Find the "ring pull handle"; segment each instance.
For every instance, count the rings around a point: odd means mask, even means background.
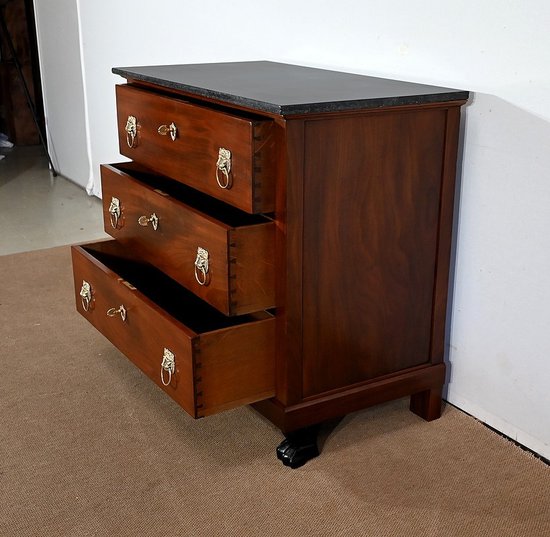
[[[223,148],[219,148],[218,159],[216,163],[216,180],[220,188],[225,189],[229,189],[231,185],[230,175],[231,169],[231,151],[227,149]]]
[[[163,356],[161,364],[161,371],[160,375],[162,384],[166,386],[170,385],[173,375],[175,371],[175,356],[173,352],[166,348],[164,348]],[[165,380],[166,376],[167,372],[167,380]]]
[[[157,131],[159,135],[165,136],[169,134],[172,141],[175,141],[177,136],[177,129],[176,125],[172,122],[169,126],[165,125],[164,124],[159,126]]]
[[[106,312],[108,317],[114,317],[119,314],[120,314],[121,317],[123,321],[125,321],[127,316],[127,311],[123,305],[121,305],[117,308],[111,308]]]
[[[83,280],[80,292],[80,294],[83,310],[89,312],[92,300],[92,290],[91,285],[87,281]]]
[[[194,265],[194,269],[196,281],[202,286],[207,285],[208,281],[209,263],[209,255],[208,251],[198,246],[196,259]]]
[[[152,228],[156,231],[158,228],[158,224],[159,220],[158,216],[154,213],[152,213],[149,217],[145,215],[139,217],[138,219],[138,223],[140,226],[147,227],[150,221]]]
[[[112,197],[110,205],[108,210],[111,224],[112,228],[117,229],[120,220],[121,212],[121,206],[120,201],[117,197]]]
[[[137,145],[137,119],[135,116],[129,115],[127,119],[127,122],[125,127],[126,137],[127,144],[129,148],[135,148]]]

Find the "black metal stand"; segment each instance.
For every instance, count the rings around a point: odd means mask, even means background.
[[[11,55],[11,60],[15,66],[20,78],[24,91],[26,99],[36,126],[41,143],[46,153],[51,171],[54,177],[58,175],[57,174],[48,150],[46,142],[39,123],[34,102],[33,101],[27,84],[11,38],[5,20],[2,6],[0,6],[0,33],[4,35]]]

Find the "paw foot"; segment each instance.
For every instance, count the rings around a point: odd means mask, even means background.
[[[284,465],[294,469],[302,466],[309,460],[318,456],[319,452],[317,441],[317,429],[310,428],[291,433],[281,442],[276,451],[277,457]]]

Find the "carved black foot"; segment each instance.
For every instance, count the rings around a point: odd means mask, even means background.
[[[309,460],[318,456],[319,452],[317,440],[318,427],[314,426],[298,430],[291,433],[287,434],[285,440],[278,446],[276,451],[278,459],[282,461],[284,465],[294,469],[302,466]]]

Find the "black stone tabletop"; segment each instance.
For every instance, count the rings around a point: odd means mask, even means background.
[[[113,68],[112,72],[125,78],[152,83],[164,87],[259,111],[287,115],[327,112],[462,100],[468,99],[469,95],[467,91],[313,68],[267,61],[153,66]]]

